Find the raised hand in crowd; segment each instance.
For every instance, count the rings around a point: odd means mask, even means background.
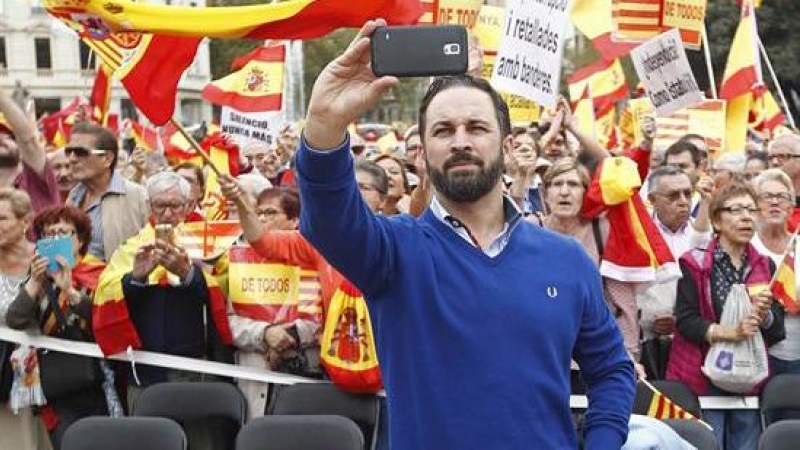
[[[132,273],[133,278],[141,282],[145,282],[150,274],[156,267],[158,263],[157,259],[154,254],[155,244],[145,244],[138,249],[134,257]]]
[[[645,115],[642,121],[642,124],[640,128],[643,138],[643,140],[640,144],[641,147],[649,151],[652,147],[657,131],[657,127],[655,117],[651,115]]]
[[[131,179],[132,181],[140,183],[146,179],[147,167],[147,154],[144,148],[137,146],[131,154],[129,164],[131,164],[134,169]]]
[[[49,263],[48,258],[36,254],[30,264],[30,277],[26,283],[25,288],[28,294],[32,298],[38,298],[41,294],[47,282],[47,270]]]
[[[192,266],[191,261],[186,250],[179,246],[164,240],[156,239],[153,252],[153,255],[157,263],[173,274],[178,275],[182,281],[186,281],[189,275]]]
[[[250,242],[257,241],[261,236],[263,232],[263,225],[259,220],[254,206],[255,202],[242,187],[239,182],[229,175],[223,174],[218,179],[221,191],[224,197],[229,201],[233,202],[237,209],[239,220],[242,226],[244,238]]]
[[[370,67],[370,36],[377,27],[387,25],[384,19],[366,22],[346,51],[326,66],[315,82],[310,101],[304,134],[311,147],[321,150],[332,150],[344,142],[348,125],[354,122],[379,101],[385,92],[398,83],[398,79],[390,76],[376,78]]]
[[[53,274],[53,279],[55,284],[61,291],[69,294],[70,302],[74,304],[80,301],[80,296],[74,288],[73,285],[72,273],[71,268],[65,259],[61,256],[56,256],[56,262],[60,269],[60,270]]]

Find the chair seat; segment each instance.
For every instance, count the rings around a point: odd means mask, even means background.
[[[253,419],[246,424],[237,437],[236,442],[236,450],[330,450],[334,448],[338,450],[362,450],[364,446],[364,437],[359,427],[351,420],[341,416],[309,415],[299,415],[297,416],[267,416]]]

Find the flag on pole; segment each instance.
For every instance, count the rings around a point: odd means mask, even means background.
[[[720,91],[720,98],[731,100],[740,95],[749,93],[754,89],[761,89],[764,85],[758,47],[758,37],[755,13],[751,2],[747,0],[743,6],[740,22],[731,45]]]
[[[570,98],[575,99],[581,97],[587,85],[596,111],[605,111],[619,101],[628,97],[628,89],[624,73],[618,58],[612,61],[601,60],[580,69],[571,75],[568,79]]]
[[[758,131],[763,131],[767,130],[772,131],[779,126],[785,123],[786,118],[774,97],[770,91],[764,90],[763,92],[753,94],[749,120],[749,126]]]
[[[132,135],[137,147],[142,148],[148,152],[157,150],[161,147],[160,140],[161,138],[158,130],[154,128],[141,124],[138,121],[130,119],[130,123]]]
[[[293,0],[244,6],[206,7],[165,5],[124,0],[109,2],[105,0],[47,0],[46,5],[47,11],[61,19],[79,23],[104,37],[111,33],[151,33],[157,35],[181,36],[196,39],[204,37],[231,39],[306,39],[320,37],[342,27],[361,27],[367,20],[379,17],[386,19],[390,25],[415,24],[422,13],[419,0],[352,0],[347,2],[338,0]],[[180,47],[172,47],[170,51],[181,51]]]
[[[651,394],[651,398],[647,412],[647,416],[660,420],[671,419],[695,420],[710,429],[710,426],[691,413],[687,411],[669,398],[651,384],[644,379],[639,381],[647,387]]]
[[[281,110],[286,49],[284,44],[268,47],[259,47],[248,55],[249,58],[242,68],[218,80],[213,81],[204,87],[202,94],[204,99],[219,106],[227,106],[237,111],[250,112],[277,111]]]
[[[786,311],[793,315],[800,313],[800,307],[797,301],[796,282],[795,263],[796,241],[796,231],[789,244],[783,259],[775,274],[771,289],[775,299],[783,305]]]
[[[570,13],[570,17],[574,26],[589,39],[605,60],[610,61],[628,54],[638,44],[616,42],[612,40],[612,0],[574,0]]]
[[[107,126],[111,94],[112,83],[110,70],[105,64],[99,63],[96,69],[96,75],[93,87],[90,96],[90,103],[93,121],[103,126]]]

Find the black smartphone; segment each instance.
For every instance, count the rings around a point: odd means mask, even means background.
[[[376,29],[371,37],[371,65],[373,73],[377,76],[416,77],[464,74],[468,66],[468,50],[467,31],[463,26],[453,25],[417,25],[413,26],[381,27]]]
[[[133,138],[127,138],[123,140],[123,148],[129,156],[135,150],[136,146],[136,140]]]

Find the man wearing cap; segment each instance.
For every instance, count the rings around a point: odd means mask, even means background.
[[[118,146],[117,139],[111,131],[101,126],[86,122],[80,122],[74,126],[69,142],[65,148],[65,153],[69,159],[73,177],[78,183],[69,194],[68,203],[86,212],[92,222],[92,234],[88,253],[102,260],[109,261],[114,251],[128,238],[138,233],[148,221],[149,209],[146,193],[143,187],[125,179],[115,169],[118,156]]]

